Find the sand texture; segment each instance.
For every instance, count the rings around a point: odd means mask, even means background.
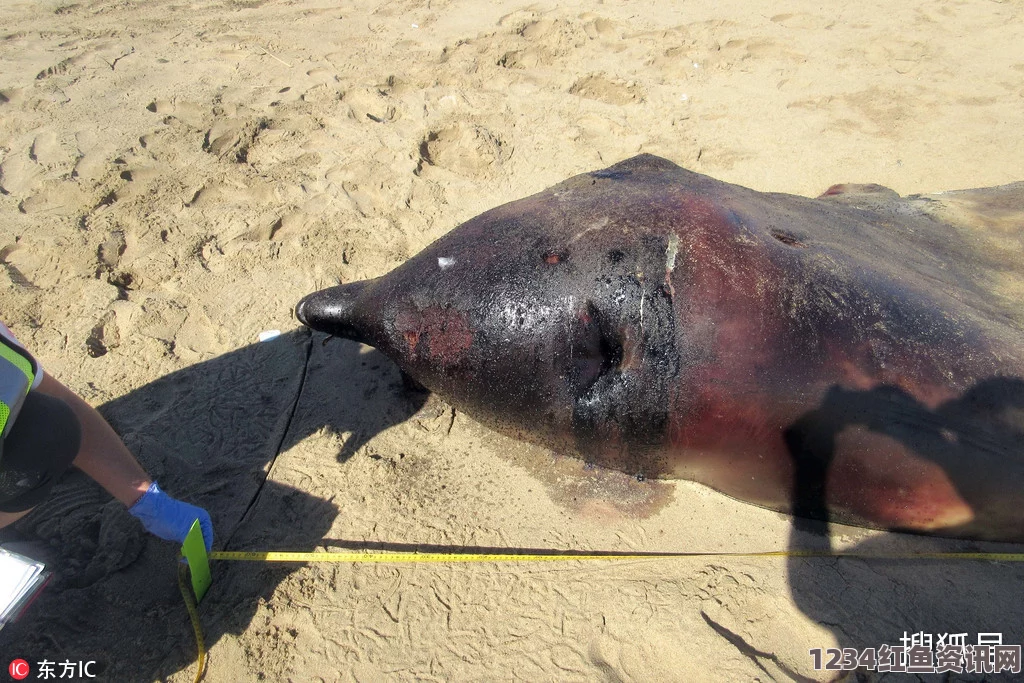
[[[220,550],[301,550],[434,545],[639,551],[759,551],[806,545],[788,519],[685,482],[641,482],[510,442],[438,400],[406,391],[395,367],[375,350],[303,331],[291,309],[313,289],[384,274],[467,218],[570,177],[648,151],[730,183],[812,196],[839,182],[878,182],[906,195],[1024,181],[1024,7],[1020,1],[787,2],[549,2],[198,0],[2,0],[0,24],[0,313],[51,372],[102,410],[165,489],[212,512]],[[201,614],[210,650],[208,681],[547,680],[670,681],[834,680],[839,674],[813,670],[808,648],[894,645],[905,632],[1003,632],[1006,643],[1024,642],[1024,564],[718,558],[593,563],[279,566],[219,562]],[[0,632],[0,653],[30,660],[99,659],[109,681],[192,680],[196,645],[176,586],[175,547],[148,536],[117,502],[79,473],[70,474],[45,504],[0,537],[52,563],[57,576],[25,620]],[[862,550],[954,549],[977,546],[838,527],[833,545]],[[283,330],[274,341],[257,343],[259,331]]]

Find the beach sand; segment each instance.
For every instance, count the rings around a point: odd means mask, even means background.
[[[807,0],[547,3],[400,0],[396,2],[3,0],[0,14],[0,311],[46,369],[100,408],[166,490],[212,512],[219,550],[330,550],[358,547],[470,546],[620,551],[762,551],[812,543],[792,531],[791,520],[685,482],[643,482],[510,442],[432,397],[406,392],[395,366],[373,349],[305,332],[292,315],[295,302],[314,289],[384,274],[469,217],[578,174],[648,151],[705,174],[758,189],[814,196],[838,182],[874,182],[904,194],[996,185],[1024,179],[1024,7],[1020,2],[874,1],[827,6]],[[214,563],[214,585],[199,608],[210,652],[208,681],[547,680],[665,681],[834,680],[841,673],[814,670],[809,648],[873,648],[911,633],[1002,633],[1007,644],[1024,642],[1020,597],[1024,564],[700,557],[635,561],[410,565]],[[0,632],[0,652],[31,661],[98,660],[102,681],[192,680],[196,647],[176,582],[175,547],[152,538],[95,484],[72,472],[43,505],[0,537],[52,565],[56,578],[22,621]],[[833,546],[866,551],[956,549],[974,545],[835,527]],[[261,344],[256,335],[273,328],[285,334]]]

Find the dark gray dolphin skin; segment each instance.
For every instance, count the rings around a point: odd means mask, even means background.
[[[1024,184],[903,198],[878,185],[835,186],[817,199],[761,193],[692,173],[656,156],[644,155],[563,182],[539,194],[493,209],[461,225],[386,276],[318,291],[298,302],[298,320],[316,330],[374,345],[414,379],[459,409],[504,433],[641,477],[675,477],[695,480],[736,498],[780,511],[860,525],[985,540],[1024,541]]]

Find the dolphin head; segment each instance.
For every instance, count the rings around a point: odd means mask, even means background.
[[[635,474],[654,475],[664,473],[650,459],[667,438],[672,400],[670,387],[680,371],[681,355],[672,281],[679,245],[669,203],[663,200],[680,168],[655,157],[639,157],[598,172],[578,176],[539,194],[498,207],[463,224],[390,273],[376,279],[337,286],[307,295],[296,307],[297,318],[310,328],[372,345],[391,358],[404,372],[466,413],[503,432]]]

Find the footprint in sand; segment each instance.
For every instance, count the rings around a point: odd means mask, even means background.
[[[259,134],[268,128],[269,124],[268,120],[263,118],[251,119],[229,118],[223,118],[216,121],[206,134],[203,147],[204,150],[221,158],[231,160],[240,163],[247,163],[249,151]]]
[[[510,69],[531,69],[540,66],[547,66],[551,64],[552,60],[548,55],[539,49],[533,47],[521,50],[515,50],[506,52],[497,60],[497,64],[502,67]]]
[[[25,100],[25,90],[22,88],[7,88],[0,91],[0,105],[12,104],[13,105],[21,105]]]
[[[19,205],[19,211],[28,214],[44,212],[66,216],[78,213],[82,210],[86,199],[76,183],[57,180],[45,181],[31,196],[24,199]]]
[[[15,244],[10,244],[0,250],[0,259],[12,282],[18,286],[29,289],[46,289],[53,286],[62,277],[53,254],[53,240],[47,237],[36,238],[33,234]]]
[[[520,34],[529,26],[536,23],[540,19],[540,15],[537,11],[531,10],[517,10],[500,18],[498,24],[501,28]]]
[[[303,92],[301,98],[303,102],[318,105],[323,105],[339,101],[343,98],[343,93],[337,89],[326,83],[321,83],[310,88]]]
[[[806,60],[806,56],[788,49],[783,45],[771,39],[759,38],[733,39],[697,58],[703,69],[710,71],[714,69],[730,69],[737,68],[750,69],[760,65],[796,64]]]
[[[284,213],[271,227],[269,232],[264,239],[285,239],[293,237],[300,237],[306,234],[308,227],[315,222],[318,216],[328,215],[334,200],[333,195],[326,193],[315,193],[298,208]]]
[[[349,106],[352,116],[356,121],[382,123],[394,121],[400,115],[393,99],[377,88],[359,88],[346,91],[342,101]]]
[[[0,193],[23,198],[19,205],[21,213],[56,212],[66,215],[76,212],[80,208],[82,194],[76,183],[61,179],[70,164],[71,157],[62,147],[56,134],[52,131],[43,131],[37,135],[29,149],[10,153],[0,164]]]
[[[93,50],[87,50],[67,58],[39,72],[36,77],[37,80],[44,80],[54,77],[65,76],[77,73],[92,58]]]
[[[69,157],[62,148],[55,132],[48,130],[37,135],[29,151],[29,157],[34,161],[44,166],[54,166],[59,165],[68,161]]]
[[[85,180],[98,180],[103,176],[107,168],[110,157],[111,149],[104,149],[91,151],[81,156],[76,163],[72,173],[73,177]]]
[[[7,274],[12,284],[19,288],[28,289],[39,289],[22,271],[17,264],[17,257],[12,255],[25,247],[20,244],[9,244],[0,249],[0,262]]]
[[[306,75],[313,83],[320,84],[330,84],[338,82],[338,77],[334,72],[328,69],[318,67],[307,71]]]
[[[210,112],[209,108],[193,102],[169,100],[156,100],[147,106],[147,110],[165,116],[164,120],[176,119],[193,128],[200,129],[206,126]]]
[[[97,134],[92,130],[81,130],[74,135],[79,155],[72,172],[72,177],[85,181],[95,181],[103,177],[109,168],[115,149],[108,143],[99,143]]]
[[[255,182],[248,186],[240,183],[224,181],[226,182],[210,182],[197,191],[187,206],[191,208],[207,208],[212,209],[232,207],[250,207],[257,204],[270,204],[276,201],[273,184],[269,183]]]
[[[29,194],[42,178],[42,169],[30,156],[27,150],[12,152],[0,164],[0,191],[7,195],[22,196]]]
[[[119,262],[127,247],[124,231],[116,230],[111,232],[110,236],[100,245],[97,251],[97,256],[99,263],[101,269],[112,270],[118,267]]]
[[[163,172],[159,167],[144,165],[140,165],[121,172],[119,177],[123,180],[140,185],[147,185],[159,177]]]
[[[17,196],[26,196],[19,205],[19,210],[23,213],[52,212],[68,215],[79,210],[83,195],[75,182],[70,183],[60,179],[70,167],[71,156],[63,149],[55,132],[43,131],[37,135],[26,154],[13,155],[0,166],[0,191]]]
[[[348,164],[330,169],[325,176],[329,184],[329,189],[349,200],[352,207],[363,216],[371,215],[394,206],[406,204],[410,200],[412,193],[412,180],[407,176],[396,176],[391,165],[373,160],[359,160]],[[316,203],[311,203],[310,210],[316,209]]]
[[[546,17],[527,23],[518,33],[527,40],[537,40],[547,35],[556,24],[556,20],[551,18]]]
[[[589,38],[594,39],[602,39],[617,40],[621,38],[621,32],[614,21],[589,13],[580,14],[580,19],[585,21],[584,30]]]
[[[582,97],[614,105],[620,105],[643,102],[645,95],[643,88],[634,81],[628,81],[621,79],[611,78],[602,74],[591,74],[576,81],[569,89],[569,93]]]
[[[97,358],[106,354],[111,349],[120,345],[120,335],[114,311],[108,311],[92,329],[85,342],[87,352],[90,357]]]

